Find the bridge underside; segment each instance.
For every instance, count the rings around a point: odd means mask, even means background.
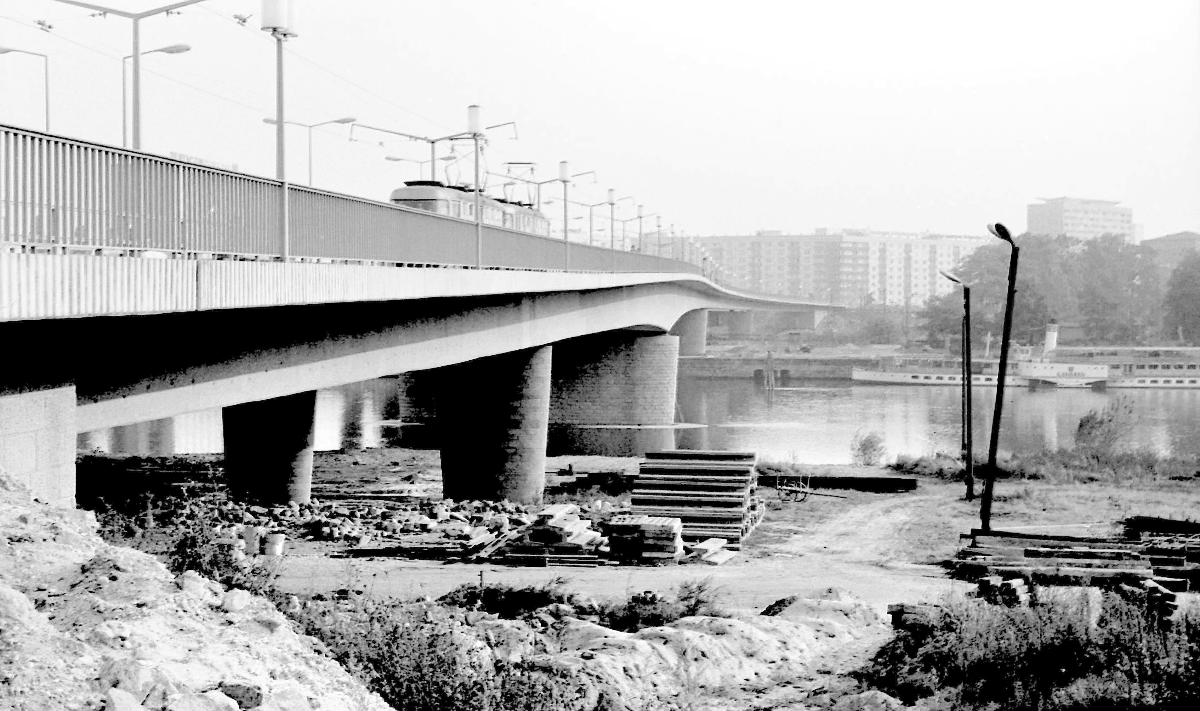
[[[276,498],[297,496],[287,483],[303,476],[311,450],[311,423],[285,428],[290,419],[271,406],[319,389],[405,372],[460,368],[469,363],[502,379],[498,355],[544,350],[547,359],[557,343],[564,349],[558,361],[574,375],[555,379],[555,422],[612,424],[613,412],[642,413],[664,411],[667,415],[647,415],[657,426],[672,424],[675,367],[680,337],[670,335],[669,372],[656,365],[656,382],[670,382],[670,389],[627,388],[654,358],[643,339],[672,329],[694,348],[703,318],[681,316],[715,305],[713,296],[675,283],[573,292],[191,312],[141,316],[30,321],[0,324],[5,343],[15,344],[0,390],[0,412],[20,414],[0,423],[0,451],[0,466],[33,472],[27,477],[46,498],[69,500],[74,487],[63,479],[73,470],[74,434],[221,407],[237,441],[237,422],[259,422],[261,427],[280,429],[279,439],[289,442],[276,452],[277,467],[243,454],[235,442],[231,455],[248,459],[241,469],[287,481],[273,488]],[[540,495],[540,484],[530,484],[529,476],[541,477],[546,429],[527,407],[515,416],[499,415],[506,403],[524,401],[524,386],[550,393],[549,369],[539,366],[521,388],[492,397],[501,410],[472,410],[468,404],[487,395],[481,391],[460,394],[462,416],[477,415],[477,429],[531,428],[518,448],[502,434],[491,437],[492,456],[526,463],[501,478],[512,485],[463,487],[477,496],[501,495],[528,500]],[[608,397],[608,414],[592,414],[563,403]],[[625,332],[600,349],[584,338],[611,332]],[[447,394],[440,418],[454,423],[454,399]],[[466,462],[459,469],[478,479],[479,462]],[[634,406],[620,393],[655,400]],[[621,363],[617,373],[599,363]],[[264,403],[257,411],[245,403]]]

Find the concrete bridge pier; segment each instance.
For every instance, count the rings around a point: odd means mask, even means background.
[[[292,395],[225,407],[222,411],[226,477],[232,494],[235,498],[272,504],[283,504],[289,501],[308,503],[311,499],[316,391],[309,391]]]
[[[433,374],[436,388],[436,420],[440,445],[444,497],[454,499],[508,500],[532,504],[541,503],[544,491],[550,397],[552,346],[545,346],[489,357],[438,369]]]
[[[701,356],[705,354],[707,340],[708,310],[704,309],[698,309],[686,313],[679,319],[669,333],[679,337],[679,356]]]
[[[70,507],[75,505],[76,482],[75,461],[76,431],[76,390],[72,384],[58,387],[22,392],[0,393],[0,471],[28,489],[33,498],[47,503]]]
[[[680,337],[673,335],[651,335],[633,332],[612,332],[556,343],[551,410],[551,421],[565,449],[582,453],[626,456],[673,447]]]

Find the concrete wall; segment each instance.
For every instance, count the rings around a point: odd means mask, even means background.
[[[75,506],[75,455],[76,433],[75,415],[76,395],[73,385],[44,390],[0,395],[0,469],[29,489],[36,499],[57,505]]]

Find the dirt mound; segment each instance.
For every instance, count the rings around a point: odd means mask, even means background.
[[[32,501],[28,493],[0,472],[0,680],[0,707],[34,711],[50,708],[127,709],[258,709],[262,711],[387,710],[388,706],[315,649],[316,641],[293,632],[287,620],[268,602],[241,591],[229,591],[191,572],[174,578],[159,561],[143,553],[106,544],[97,536],[95,520],[88,512],[53,508]]]
[[[731,617],[690,616],[664,626],[646,628],[634,633],[617,631],[571,615],[535,614],[527,620],[500,620],[484,613],[466,613],[461,621],[500,658],[510,662],[523,661],[536,668],[565,674],[579,685],[580,710],[615,711],[676,706],[700,708],[739,708],[753,706],[752,700],[783,687],[814,688],[819,676],[845,672],[888,637],[888,628],[871,608],[837,591],[827,591],[812,597],[791,597],[782,614],[774,616],[754,615]]]

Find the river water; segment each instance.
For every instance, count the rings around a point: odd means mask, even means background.
[[[960,436],[960,404],[958,387],[870,385],[845,381],[806,381],[777,391],[771,399],[749,380],[681,379],[677,406],[679,420],[706,426],[675,430],[676,445],[682,448],[752,450],[764,458],[813,463],[848,463],[851,459],[851,443],[857,433],[880,433],[888,456],[958,451]],[[1000,449],[1011,451],[1071,448],[1080,417],[1119,399],[1132,411],[1125,444],[1175,455],[1200,454],[1200,390],[1128,390],[1109,393],[1093,390],[1012,388],[1006,394]],[[402,424],[425,417],[404,398],[402,380],[388,378],[318,392],[315,445],[320,450],[388,445],[430,447],[429,429]],[[220,452],[222,439],[220,410],[213,410],[80,436],[80,447],[123,453],[156,454]],[[978,387],[975,392],[974,440],[977,453],[986,451],[995,389]]]

